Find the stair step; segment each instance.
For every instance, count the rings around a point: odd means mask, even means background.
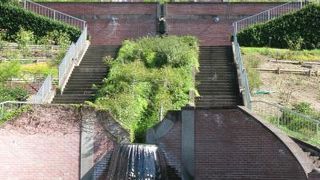
[[[103,79],[106,77],[109,70],[107,66],[104,62],[105,56],[111,56],[115,57],[118,50],[119,50],[119,46],[94,46],[90,45],[88,49],[83,58],[79,66],[74,69],[68,82],[64,90],[62,95],[58,94],[53,98],[53,103],[70,104],[74,104],[83,103],[84,101],[93,99],[96,91],[93,87],[93,83],[98,86],[102,85]]]

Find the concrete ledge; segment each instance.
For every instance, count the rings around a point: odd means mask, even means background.
[[[238,106],[240,110],[241,110],[248,115],[255,119],[259,123],[264,126],[264,127],[278,138],[289,150],[296,159],[301,166],[303,168],[306,175],[307,176],[314,168],[313,164],[309,158],[295,142],[289,137],[279,129],[272,124],[266,121],[262,118],[260,117],[256,114],[252,112],[248,109],[242,106]]]

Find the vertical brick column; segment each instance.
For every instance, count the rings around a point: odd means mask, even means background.
[[[182,178],[185,180],[189,180],[194,179],[194,110],[195,109],[191,108],[190,109],[186,109],[182,110],[182,116],[181,114],[182,124],[182,149],[181,147],[182,153]]]

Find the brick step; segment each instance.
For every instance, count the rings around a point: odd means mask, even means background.
[[[77,67],[72,71],[75,72],[107,72],[108,70],[108,68],[106,67],[91,67],[93,66],[87,67],[82,67],[79,66]]]
[[[218,60],[225,61],[223,60],[228,61],[232,58],[227,56],[220,56],[222,55],[217,56],[213,55],[208,56],[210,55],[207,55],[203,56],[205,55],[200,55],[200,62],[203,61],[220,61]]]
[[[210,66],[215,65],[217,66],[222,65],[220,66],[228,65],[232,65],[235,63],[232,61],[227,61],[225,60],[220,62],[211,60],[209,61],[202,61],[198,62],[200,63],[200,66]]]
[[[228,85],[223,85],[211,84],[213,85],[209,84],[211,85],[198,85],[197,87],[200,92],[203,91],[211,91],[215,90],[220,91],[230,91],[235,88],[236,88],[235,85],[232,84]]]
[[[209,91],[199,91],[200,96],[215,95],[221,95],[232,96],[236,96],[236,93],[232,91],[211,91],[207,90]]]
[[[70,92],[75,91],[91,91],[96,89],[93,87],[93,83],[92,85],[90,84],[88,85],[85,86],[87,87],[81,86],[70,86],[69,88],[69,86],[64,89],[64,91],[72,91]]]
[[[104,62],[105,56],[111,56],[115,57],[116,54],[120,46],[94,46],[90,45],[79,66],[74,69],[62,95],[57,94],[53,99],[53,103],[74,104],[83,103],[84,101],[92,99],[94,95],[97,90],[93,88],[93,84],[100,86],[102,83],[104,78],[106,77],[109,70]]]
[[[95,81],[97,82],[83,82],[79,83],[75,82],[71,82],[69,83],[68,81],[68,86],[65,88],[68,89],[83,88],[92,88],[94,84],[96,86],[100,86],[103,84],[100,82]]]
[[[76,99],[83,100],[94,97],[96,95],[92,94],[65,94],[61,95],[57,95],[55,98],[55,100],[65,100]]]
[[[84,65],[90,65],[95,66],[93,65],[99,66],[97,65],[102,65],[102,67],[106,67],[107,65],[106,66],[105,62],[101,61],[84,61],[86,62],[81,62],[80,66],[81,64],[81,66]]]
[[[209,103],[197,102],[195,106],[198,107],[202,108],[215,107],[223,108],[224,107],[236,107],[237,105],[237,103],[235,102],[213,102]]]
[[[81,95],[79,94],[83,95],[92,94],[96,93],[96,90],[90,89],[86,90],[65,90],[63,91],[63,95],[70,95],[68,94],[72,95],[74,94],[78,94]]]
[[[223,66],[217,67],[202,66],[199,68],[200,73],[202,71],[214,71],[212,72],[217,71],[224,71],[228,72],[233,70],[235,68],[228,66],[221,67]]]

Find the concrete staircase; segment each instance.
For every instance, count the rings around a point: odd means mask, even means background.
[[[96,85],[98,86],[102,84],[102,80],[106,77],[108,71],[107,66],[104,62],[106,56],[115,57],[118,50],[120,46],[90,46],[87,51],[82,60],[79,66],[74,69],[68,82],[64,89],[63,94],[57,93],[52,102],[52,103],[57,104],[77,104],[92,100],[94,97],[96,90],[92,85]]]
[[[231,46],[200,46],[200,72],[196,76],[197,88],[199,92],[200,96],[196,100],[196,107],[231,107],[242,104],[239,91],[236,68],[233,59],[233,54]]]

